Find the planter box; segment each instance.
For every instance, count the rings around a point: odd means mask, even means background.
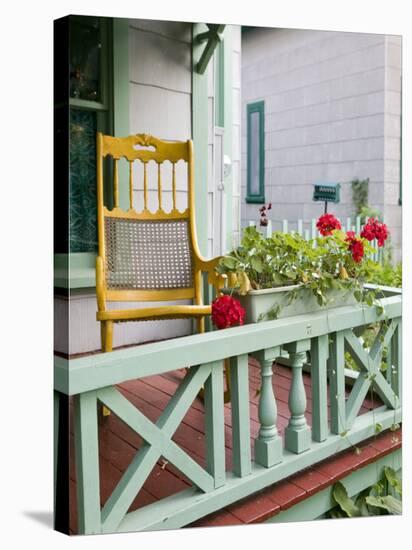
[[[240,302],[246,313],[245,323],[254,323],[263,320],[267,320],[266,314],[270,311],[279,308],[277,318],[282,318],[311,313],[323,310],[357,304],[358,303],[351,291],[343,292],[340,290],[330,290],[326,295],[329,303],[325,306],[319,306],[316,298],[310,289],[304,289],[298,290],[297,296],[290,305],[288,303],[289,299],[288,292],[293,289],[297,289],[302,285],[293,285],[288,286],[259,290],[252,290],[245,296],[241,296],[235,290],[233,294]],[[231,293],[231,289],[225,289],[222,291],[226,294]]]

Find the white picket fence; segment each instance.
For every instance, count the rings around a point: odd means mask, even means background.
[[[320,234],[316,227],[317,218],[314,218],[308,222],[301,219],[294,221],[290,221],[286,219],[280,220],[268,220],[268,224],[265,226],[258,226],[258,227],[266,237],[271,236],[274,231],[280,231],[284,233],[297,233],[302,236],[307,240],[313,239],[321,235]],[[341,221],[343,229],[347,231],[351,230],[352,231],[359,235],[365,224],[362,225],[360,215],[355,218],[348,217],[345,224]],[[380,247],[379,249],[376,239],[370,243],[375,248],[376,252],[371,255],[372,259],[380,263],[384,263],[384,253],[385,247]],[[257,226],[258,221],[249,221],[248,226]],[[366,223],[368,219],[366,218]]]

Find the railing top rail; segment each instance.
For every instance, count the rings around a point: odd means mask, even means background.
[[[402,299],[401,294],[384,298],[380,301],[385,313],[379,315],[376,307],[368,307],[360,305],[335,308],[320,312],[286,318],[190,336],[133,347],[121,350],[68,360],[60,357],[55,357],[54,368],[55,389],[65,394],[72,395],[120,383],[125,381],[188,367],[195,364],[216,361],[236,355],[245,354],[289,343],[371,323],[386,318],[390,319],[400,317],[402,313]]]

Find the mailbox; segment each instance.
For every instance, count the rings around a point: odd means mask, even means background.
[[[313,201],[329,202],[338,203],[340,202],[340,183],[315,183],[314,186]]]

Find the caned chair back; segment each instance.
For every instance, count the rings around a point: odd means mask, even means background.
[[[201,303],[201,279],[195,268],[195,258],[200,256],[196,237],[194,211],[194,174],[192,141],[178,142],[163,141],[150,135],[139,134],[123,138],[118,138],[97,133],[97,184],[99,257],[97,267],[97,290],[105,301],[145,301],[174,300],[192,298],[197,304]],[[121,208],[119,198],[119,162],[128,162],[128,209]],[[113,157],[112,182],[104,175],[104,157]],[[104,196],[110,186],[113,199],[113,209],[108,209],[104,203]],[[178,198],[187,201],[184,210],[178,209]],[[186,165],[182,171],[182,162]]]

